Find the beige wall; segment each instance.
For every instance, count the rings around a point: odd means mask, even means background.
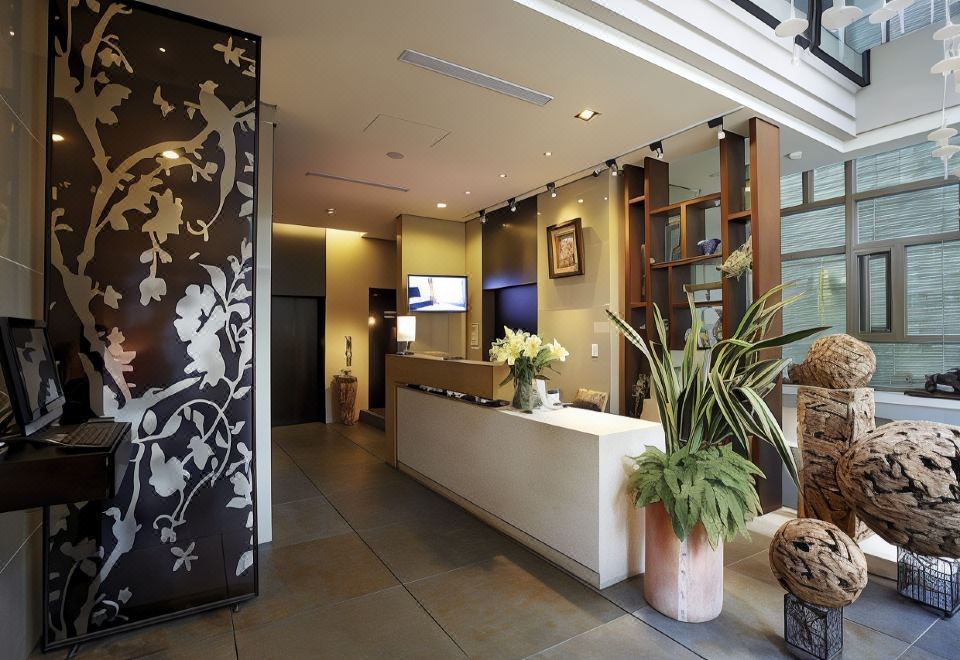
[[[396,246],[395,242],[362,237],[360,232],[326,229],[326,276],[325,379],[326,416],[328,422],[333,421],[336,413],[331,400],[331,381],[345,366],[345,336],[352,336],[352,372],[358,379],[357,411],[368,407],[369,370],[369,288],[396,288]]]
[[[401,215],[398,221],[398,232],[400,236],[400,281],[397,285],[399,306],[406,311],[406,282],[408,274],[453,275],[464,275],[466,271],[466,228],[464,223],[405,215]],[[466,356],[466,315],[461,313],[422,313],[417,315],[416,340],[412,347],[415,352],[437,351],[457,356]]]
[[[0,113],[0,316],[43,318],[43,251],[44,223],[43,210],[45,166],[46,3],[33,0],[15,0],[0,3]],[[41,630],[41,517],[39,509],[35,511],[0,513],[0,657],[19,660],[28,656],[39,639]],[[0,391],[5,388],[0,378]]]
[[[468,278],[468,311],[466,317],[466,358],[472,360],[483,360],[487,358],[487,351],[483,344],[483,290],[482,225],[478,218],[465,224],[466,273]],[[470,345],[470,330],[472,324],[477,324],[479,343],[474,347]]]
[[[544,193],[538,197],[538,332],[547,342],[556,339],[571,352],[565,364],[558,365],[561,375],[547,373],[551,380],[547,387],[560,387],[563,400],[571,400],[579,386],[610,393],[610,411],[618,411],[619,385],[619,338],[612,333],[604,312],[605,306],[612,304],[614,309],[618,308],[621,275],[619,239],[620,221],[618,179],[605,173],[598,177],[587,177],[557,189],[558,197],[552,198]],[[583,229],[585,274],[581,276],[549,279],[546,232],[548,226],[577,218],[582,218]],[[591,344],[598,344],[599,357],[591,358]]]

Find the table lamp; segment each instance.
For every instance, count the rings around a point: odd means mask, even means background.
[[[411,315],[403,316],[399,315],[396,317],[397,325],[397,342],[405,344],[404,349],[397,353],[401,355],[408,355],[413,353],[409,349],[411,342],[415,341],[416,329],[416,317]]]

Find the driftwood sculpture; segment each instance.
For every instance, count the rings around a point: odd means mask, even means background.
[[[860,438],[842,457],[837,468],[838,483],[844,496],[860,518],[885,541],[922,555],[960,558],[960,427],[926,422],[901,421],[884,425]]]
[[[869,529],[859,524],[837,482],[836,471],[839,460],[857,438],[875,429],[875,405],[873,389],[865,388],[833,390],[802,385],[797,392],[797,435],[802,458],[802,468],[800,474],[800,496],[798,516],[823,520],[834,524],[851,537],[861,539],[870,534]]]
[[[834,389],[850,389],[864,387],[870,382],[876,370],[876,357],[869,345],[847,334],[836,334],[820,338],[812,344],[804,361],[789,368],[788,375],[792,383]]]
[[[856,542],[834,525],[824,521],[804,518],[787,521],[777,530],[769,549],[769,559],[771,570],[783,588],[803,601],[824,607],[839,608],[852,604],[858,597],[867,584],[867,566],[866,559]]]
[[[945,386],[953,389],[956,394],[960,395],[960,368],[955,368],[943,373],[930,375],[926,376],[925,391],[932,393],[937,392],[940,388],[937,386]]]

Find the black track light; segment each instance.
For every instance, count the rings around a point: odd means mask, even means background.
[[[610,170],[612,176],[618,176],[619,172],[619,169],[617,164],[616,159],[609,159],[604,163]]]
[[[487,220],[486,212],[485,210],[481,210],[479,216],[479,217],[481,224],[486,224]]]
[[[599,177],[603,170],[603,168],[599,167],[597,167],[597,168],[593,170],[592,175],[594,177]]]
[[[649,149],[655,154],[658,159],[664,159],[664,150],[662,141],[657,141],[650,144]]]
[[[725,137],[725,132],[723,128],[723,116],[716,118],[708,121],[708,127],[713,128],[717,128],[717,136],[718,140],[723,140]]]
[[[509,203],[509,207],[511,212],[516,212],[517,208],[516,202],[516,198],[512,198],[507,202]]]
[[[551,182],[546,184],[546,188],[552,198],[557,198],[556,182]]]

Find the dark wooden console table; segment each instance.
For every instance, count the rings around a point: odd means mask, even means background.
[[[122,423],[126,428],[111,447],[95,451],[66,450],[52,445],[19,441],[14,438],[0,438],[9,445],[0,455],[0,513],[66,503],[109,498],[115,496],[126,469],[131,451],[130,424]],[[51,431],[61,433],[69,429],[60,427]]]

